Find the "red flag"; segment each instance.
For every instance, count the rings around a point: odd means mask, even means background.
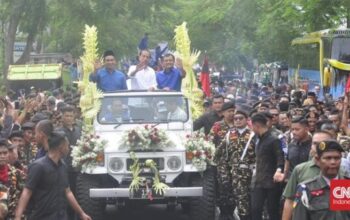
[[[347,80],[346,86],[345,89],[345,94],[348,94],[350,91],[350,75]]]
[[[210,83],[209,71],[208,58],[206,54],[205,56],[201,72],[200,79],[202,87],[203,92],[205,93],[207,97],[210,97],[211,94]]]

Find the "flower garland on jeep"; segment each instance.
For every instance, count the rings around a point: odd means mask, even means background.
[[[161,182],[160,179],[160,175],[155,162],[151,159],[146,160],[144,163],[139,162],[139,160],[136,156],[134,152],[130,152],[130,157],[133,161],[133,163],[130,167],[130,168],[132,175],[132,181],[129,187],[129,191],[132,193],[137,192],[140,188],[141,187],[145,187],[147,191],[147,197],[149,200],[153,200],[153,189],[156,194],[160,195],[164,195],[165,191],[169,188],[166,184]],[[153,180],[153,184],[151,185],[148,183],[146,177],[141,177],[140,174],[141,173],[143,168],[148,168],[152,171],[154,175]]]
[[[104,147],[107,143],[107,141],[105,140],[101,140],[100,137],[90,132],[85,132],[82,136],[80,140],[77,141],[77,146],[73,147],[72,154],[71,154],[73,159],[72,162],[73,167],[78,168],[83,173],[96,167],[99,163],[103,163],[104,161]]]
[[[187,135],[185,144],[186,150],[186,158],[192,161],[192,165],[196,167],[198,171],[202,172],[206,170],[207,166],[207,164],[213,165],[214,164],[213,160],[215,152],[215,147],[214,145],[210,140],[208,136],[201,132],[195,132],[191,135]]]
[[[146,126],[136,128],[128,131],[123,134],[122,139],[120,146],[120,148],[126,148],[132,151],[139,150],[144,151],[153,150],[157,150],[162,149],[168,147],[172,145],[172,143],[169,139],[165,131],[161,129],[156,128],[155,126],[145,125]]]

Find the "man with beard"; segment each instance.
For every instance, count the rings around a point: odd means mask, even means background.
[[[349,179],[348,176],[343,175],[339,172],[343,149],[335,140],[329,140],[318,143],[316,150],[317,154],[315,158],[320,167],[321,173],[316,177],[310,180],[308,180],[299,185],[295,197],[294,204],[295,208],[293,214],[293,220],[312,220],[329,219],[346,220],[350,219],[350,211],[334,211],[330,210],[330,182],[334,179]]]

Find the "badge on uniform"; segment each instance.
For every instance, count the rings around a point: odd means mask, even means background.
[[[319,145],[319,149],[322,151],[324,151],[326,147],[326,146],[325,142],[321,142]]]
[[[311,195],[314,196],[320,196],[324,194],[324,190],[320,189],[321,190],[315,190],[310,192]]]

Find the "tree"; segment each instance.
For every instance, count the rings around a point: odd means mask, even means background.
[[[22,32],[27,33],[26,42],[26,46],[20,58],[16,62],[16,64],[25,64],[29,59],[30,52],[33,50],[33,44],[37,35],[42,32],[46,25],[47,19],[47,9],[46,0],[27,0],[24,7],[23,18],[19,26]]]

